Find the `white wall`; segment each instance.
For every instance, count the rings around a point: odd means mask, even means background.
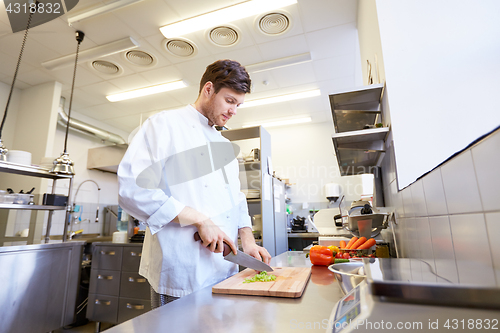
[[[500,124],[500,113],[498,109],[496,96],[500,90],[500,67],[498,61],[500,54],[500,21],[498,17],[500,2],[496,0],[473,1],[469,0],[452,1],[412,0],[377,0],[376,2],[387,83],[387,88],[390,93],[390,105],[399,187],[403,188],[424,173],[432,169],[454,153],[462,149],[475,139],[491,130]]]
[[[20,97],[21,94],[19,89],[15,88],[11,99],[7,116],[6,121],[2,133],[2,142],[6,148],[11,149],[13,142],[14,138],[14,134],[17,117],[17,110],[19,109]],[[10,89],[10,85],[0,82],[0,123],[3,118],[6,105]]]

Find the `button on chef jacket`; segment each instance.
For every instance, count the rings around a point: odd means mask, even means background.
[[[188,106],[182,109],[161,112],[146,120],[130,144],[118,168],[119,190],[119,205],[128,213],[147,225],[141,259],[139,274],[146,278],[157,293],[180,297],[223,280],[237,272],[237,265],[223,259],[222,253],[212,253],[199,242],[195,242],[193,236],[197,227],[171,222],[185,206],[191,207],[207,216],[237,244],[238,228],[251,227],[245,195],[240,191],[239,168],[233,152],[232,160],[225,157],[226,161],[214,160],[213,147],[222,142],[232,147],[231,143],[212,126],[208,126],[208,120],[192,106]]]

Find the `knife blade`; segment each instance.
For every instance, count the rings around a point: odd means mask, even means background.
[[[265,263],[247,254],[242,251],[238,251],[236,255],[232,252],[228,244],[224,242],[224,247],[223,256],[225,260],[232,262],[239,265],[259,271],[265,271],[270,272],[274,270],[271,267]],[[201,241],[201,237],[200,237],[198,232],[195,232],[194,237],[195,241]]]

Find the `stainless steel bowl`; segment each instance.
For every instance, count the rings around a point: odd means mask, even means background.
[[[344,263],[332,264],[327,268],[334,273],[335,278],[338,282],[340,286],[343,293],[346,294],[352,290],[366,278],[366,275],[358,273],[363,266],[364,266],[362,261],[353,261]]]

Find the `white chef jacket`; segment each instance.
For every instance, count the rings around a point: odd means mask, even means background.
[[[224,260],[221,253],[212,253],[199,242],[195,242],[193,236],[197,229],[191,225],[181,225],[172,221],[186,205],[206,215],[237,244],[238,228],[251,227],[245,195],[240,191],[239,168],[235,158],[217,170],[214,166],[221,165],[220,161],[214,163],[212,154],[210,150],[211,142],[224,142],[231,144],[212,126],[208,126],[208,119],[189,104],[183,109],[162,112],[147,119],[130,144],[118,168],[119,190],[119,205],[128,213],[147,225],[140,266],[139,274],[147,278],[154,290],[159,293],[179,297],[223,280],[237,272],[237,265]],[[207,164],[207,149],[211,163]]]

